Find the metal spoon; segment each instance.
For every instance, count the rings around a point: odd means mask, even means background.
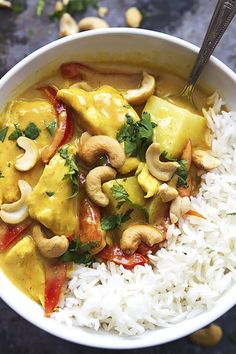
[[[193,98],[193,92],[196,84],[202,72],[210,57],[230,23],[234,17],[236,13],[236,0],[219,0],[217,4],[210,23],[206,34],[199,52],[193,67],[186,84],[182,91],[178,94],[174,95],[170,95],[166,98],[171,101],[177,99],[177,102],[182,103],[189,103],[196,109]]]

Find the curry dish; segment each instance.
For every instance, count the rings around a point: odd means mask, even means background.
[[[167,94],[179,91],[184,82],[180,78],[162,70],[156,74],[149,70],[129,73],[114,73],[102,66],[90,66],[75,62],[62,64],[57,72],[29,89],[18,98],[9,103],[1,115],[0,144],[0,253],[0,264],[3,271],[18,288],[44,307],[46,316],[50,315],[56,308],[69,271],[77,264],[91,265],[95,260],[102,262],[112,261],[129,269],[149,263],[148,255],[165,246],[166,224],[175,223],[187,213],[192,214],[190,197],[198,191],[201,171],[208,171],[218,166],[218,160],[211,155],[210,134],[204,117],[196,112],[191,112],[188,107],[180,107],[164,98]],[[205,104],[205,95],[196,89],[196,101],[199,108]]]

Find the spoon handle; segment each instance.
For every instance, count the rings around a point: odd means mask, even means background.
[[[198,79],[215,48],[229,25],[236,13],[236,0],[219,0],[216,7],[203,42],[202,46],[199,52],[195,63],[190,75],[187,83],[188,91],[192,91]]]

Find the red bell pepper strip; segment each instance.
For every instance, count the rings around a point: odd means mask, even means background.
[[[87,198],[84,198],[81,202],[80,206],[79,215],[80,234],[79,239],[81,243],[92,242],[101,242],[104,234],[100,227],[100,223],[101,217],[100,208],[93,203]]]
[[[77,62],[66,62],[68,63],[63,63],[60,67],[60,71],[62,76],[67,79],[82,78],[81,75],[81,69],[88,69],[88,67],[85,65],[81,64]],[[89,68],[91,70],[93,69],[91,69]]]
[[[106,246],[101,252],[96,255],[97,258],[100,259],[107,261],[112,261],[117,264],[122,265],[126,268],[131,270],[132,269],[137,265],[144,265],[149,263],[149,260],[147,256],[137,253],[135,253],[131,255],[127,255],[118,247],[110,246]]]
[[[1,252],[7,249],[17,238],[18,237],[31,225],[32,221],[29,217],[28,219],[27,219],[23,222],[17,225],[12,225],[6,224],[2,222],[0,224],[0,252]]]
[[[59,263],[55,264],[52,264],[48,265],[46,269],[45,280],[45,305],[44,303],[45,311],[45,317],[49,317],[56,307],[58,305],[63,286],[64,286],[66,279],[66,277],[67,267],[65,263]]]
[[[186,168],[189,173],[191,167],[192,161],[192,144],[190,139],[189,139],[183,151],[180,159],[186,161]],[[185,188],[182,186],[181,185],[178,189],[179,195],[182,197],[186,197],[184,196],[190,197],[192,194],[192,179],[190,175],[187,178],[188,187],[186,188]]]
[[[201,214],[193,210],[189,210],[186,214],[191,216],[195,216],[206,220],[208,219]]]
[[[70,139],[73,134],[73,128],[71,115],[69,111],[62,101],[58,100],[56,96],[57,96],[57,89],[52,86],[46,86],[40,88],[47,96],[52,104],[56,112],[57,120],[57,126],[51,144],[47,146],[42,150],[41,156],[43,163],[47,163],[56,152],[58,148],[64,144]]]
[[[159,243],[157,244],[152,245],[154,246],[149,246],[142,242],[138,247],[137,252],[138,253],[142,255],[147,255],[150,250],[152,252],[150,253],[155,253],[160,247]]]

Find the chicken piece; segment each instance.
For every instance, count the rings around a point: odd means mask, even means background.
[[[93,135],[107,135],[116,138],[116,135],[122,125],[126,123],[126,116],[127,114],[137,121],[139,118],[135,111],[127,102],[117,90],[109,86],[103,86],[95,91],[89,92],[83,90],[72,86],[70,89],[62,89],[58,91],[57,97],[76,111],[78,124],[85,130],[86,130]]]
[[[4,270],[6,274],[13,282],[17,287],[29,296],[34,300],[44,305],[44,290],[45,282],[44,263],[43,259],[38,252],[35,244],[33,240],[30,236],[26,236],[12,247],[5,255],[3,266]]]
[[[69,177],[63,178],[70,172],[70,166],[66,164],[66,160],[58,153],[50,160],[50,163],[45,168],[41,177],[40,178],[38,183],[35,187],[28,200],[29,209],[29,213],[32,218],[37,220],[57,235],[62,235],[69,236],[75,233],[78,227],[77,206],[77,197],[72,197],[73,191],[73,187],[71,179]],[[68,156],[73,156],[75,153],[75,148],[70,147],[68,150]]]
[[[16,100],[11,103],[3,114],[2,116],[1,127],[8,126],[9,128],[6,136],[4,142],[0,142],[0,168],[3,178],[0,178],[0,188],[3,192],[3,203],[10,203],[19,199],[20,193],[18,186],[18,179],[25,179],[32,187],[36,184],[42,172],[44,166],[39,160],[34,168],[26,173],[24,172],[17,171],[14,166],[16,159],[22,152],[17,145],[15,140],[10,140],[8,139],[10,135],[15,129],[14,124],[19,124],[20,129],[24,130],[28,124],[32,122],[35,123],[40,130],[40,134],[36,140],[37,147],[40,148],[51,143],[52,138],[45,126],[45,123],[51,123],[55,118],[55,113],[51,104],[44,100],[34,100],[30,101],[24,100]]]

